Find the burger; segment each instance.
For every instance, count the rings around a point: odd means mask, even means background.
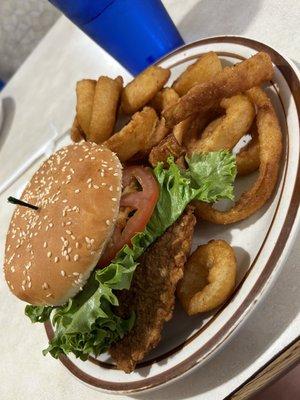
[[[224,151],[196,155],[186,159],[186,168],[179,167],[170,157],[166,168],[161,162],[154,168],[138,165],[123,166],[116,155],[106,147],[86,142],[81,142],[60,149],[41,165],[26,187],[13,213],[6,238],[4,269],[6,281],[12,293],[26,303],[25,313],[33,323],[51,321],[55,333],[44,353],[50,353],[54,358],[71,353],[85,361],[91,355],[97,355],[109,351],[118,367],[130,373],[139,361],[159,342],[164,322],[171,318],[175,300],[176,285],[182,276],[184,264],[189,253],[195,222],[191,203],[194,199],[212,203],[222,198],[232,198],[232,186],[236,171],[234,157],[231,153]]]

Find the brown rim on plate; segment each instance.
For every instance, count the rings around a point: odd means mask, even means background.
[[[210,338],[206,344],[197,350],[183,361],[167,370],[156,375],[139,381],[125,382],[115,382],[105,381],[94,377],[81,370],[66,356],[59,357],[61,361],[68,370],[78,378],[87,384],[110,391],[132,393],[156,387],[178,377],[205,359],[222,344],[237,327],[241,323],[240,318],[255,301],[256,297],[266,284],[280,257],[287,241],[295,220],[299,206],[300,200],[300,173],[299,169],[300,153],[299,155],[297,168],[298,172],[287,214],[276,243],[272,252],[262,272],[253,287],[239,307],[232,316],[214,336]],[[214,37],[197,41],[181,47],[160,60],[157,63],[164,61],[185,49],[200,45],[216,43],[232,43],[246,45],[256,51],[267,51],[271,57],[273,62],[283,75],[287,83],[294,98],[299,119],[300,117],[300,84],[298,78],[290,64],[280,54],[270,47],[254,40],[250,39],[232,36],[226,37]],[[45,326],[49,340],[53,335],[53,330],[51,324],[47,323]],[[271,224],[261,248],[262,249],[270,230],[280,203],[280,198]],[[192,337],[188,339],[189,342],[199,334],[199,329]],[[249,269],[253,266],[258,256],[257,255]],[[169,352],[164,354],[164,358],[168,356]],[[184,344],[176,347],[183,348]],[[152,362],[158,362],[157,358]],[[204,326],[207,327],[210,321]],[[298,124],[300,127],[300,122],[298,119]],[[240,57],[234,54],[235,57]]]

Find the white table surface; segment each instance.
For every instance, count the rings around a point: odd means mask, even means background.
[[[109,56],[64,18],[61,18],[26,61],[0,94],[6,112],[5,131],[0,136],[0,181],[25,162],[32,153],[50,138],[52,122],[59,132],[64,132],[71,124],[75,102],[74,86],[76,81],[83,77],[96,77],[102,74],[116,75],[120,73],[129,78],[128,74]],[[222,399],[238,387],[277,353],[300,334],[300,292],[298,288],[300,280],[300,234],[287,262],[273,287],[233,339],[206,364],[184,379],[164,389],[136,396],[142,399],[196,399],[215,400]],[[7,400],[29,399],[33,400],[116,399],[113,395],[98,393],[84,386],[73,378],[60,363],[50,357],[43,357],[40,353],[46,342],[43,327],[32,326],[23,315],[24,305],[9,294],[6,284],[0,279],[0,352],[1,356],[0,371],[0,398]],[[287,55],[299,66],[300,62],[300,48],[299,44],[300,30],[300,0],[166,0],[164,3],[186,42],[209,36],[228,34],[242,35],[263,41]],[[31,174],[30,170],[21,180],[0,196],[0,259],[2,262],[5,234],[12,207],[6,205],[6,198]]]

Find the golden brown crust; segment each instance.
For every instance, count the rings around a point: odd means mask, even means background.
[[[76,95],[77,99],[76,108],[77,119],[80,126],[86,136],[88,136],[92,112],[94,97],[96,82],[95,80],[87,79],[82,80],[77,82],[76,87]]]
[[[257,179],[253,186],[247,191],[243,193],[241,197],[231,209],[224,212],[216,210],[209,204],[197,201],[195,201],[195,212],[198,217],[217,224],[228,224],[243,220],[251,215],[261,208],[267,201],[273,193],[277,180],[280,164],[282,149],[282,136],[280,126],[274,109],[270,100],[264,92],[259,88],[252,88],[247,93],[257,107],[257,116],[256,121],[259,138],[259,147],[260,161],[259,174]]]
[[[231,150],[245,134],[247,134],[251,126],[255,116],[255,109],[252,103],[246,95],[239,94],[222,100],[220,106],[227,111],[225,115],[211,122],[205,129],[202,134],[200,139],[193,144],[191,151],[191,153],[203,153],[222,150],[224,149]]]
[[[185,95],[194,85],[209,81],[213,78],[222,70],[222,66],[220,60],[215,52],[209,52],[204,54],[192,64],[188,66],[186,70],[176,79],[172,86],[180,96]]]
[[[89,143],[82,142],[62,148],[45,161],[33,176],[22,195],[23,200],[39,207],[38,211],[17,206],[13,215],[7,235],[4,268],[5,276],[12,292],[23,301],[38,305],[47,304],[58,305],[63,303],[78,292],[98,261],[103,247],[112,232],[115,219],[118,213],[121,188],[121,166],[119,160],[109,149]]]
[[[234,288],[236,280],[237,263],[234,251],[228,243],[222,240],[212,240],[206,244],[199,246],[191,255],[185,265],[183,278],[179,283],[177,287],[177,295],[184,309],[188,315],[193,315],[199,313],[207,312],[219,306],[226,301],[231,294]]]
[[[131,114],[139,110],[147,104],[163,87],[169,78],[170,76],[170,70],[157,66],[150,66],[133,79],[130,83],[127,84],[122,93],[121,103],[121,107],[122,111],[126,114]]]
[[[257,129],[255,123],[251,130],[251,139],[249,143],[243,148],[239,152],[236,156],[236,163],[238,176],[244,176],[249,174],[255,171],[259,168],[260,163],[259,148],[259,141]]]
[[[213,79],[207,82],[193,86],[176,104],[164,110],[162,114],[165,118],[168,126],[173,126],[185,119],[190,115],[196,112],[203,113],[215,106],[219,103],[221,99],[232,96],[240,92],[243,92],[251,88],[271,79],[273,75],[273,68],[271,60],[268,54],[261,52],[234,66],[225,68]]]
[[[173,134],[171,134],[166,137],[157,145],[153,147],[149,155],[149,162],[154,168],[159,162],[163,162],[165,167],[169,167],[168,166],[167,160],[169,156],[173,156],[175,160],[176,160],[185,154],[185,149],[181,146],[179,144],[177,140]]]
[[[164,322],[171,319],[175,301],[175,291],[178,281],[183,277],[183,268],[190,250],[195,222],[192,209],[190,206],[180,219],[168,229],[166,233],[155,242],[144,254],[139,260],[139,264],[134,274],[130,290],[122,292],[119,298],[120,306],[118,310],[121,316],[128,317],[133,310],[137,316],[133,329],[120,341],[110,348],[110,352],[118,367],[128,373],[134,369],[136,364],[143,359],[145,355],[159,343]]]
[[[156,130],[158,119],[155,110],[150,107],[145,107],[142,111],[135,113],[129,123],[123,127],[120,131],[111,136],[104,144],[118,155],[119,159],[123,162],[129,159],[139,152],[146,150],[151,137]]]
[[[116,120],[116,115],[120,97],[123,85],[123,81],[121,77],[114,79],[105,76],[101,76],[98,80],[96,85],[90,123],[89,127],[88,138],[89,141],[101,144],[105,141],[112,135]]]
[[[148,105],[154,108],[157,113],[160,114],[163,110],[164,109],[174,104],[178,101],[180,96],[177,93],[174,89],[167,87],[162,89],[161,89],[149,103]]]
[[[77,116],[75,116],[71,129],[70,134],[71,140],[72,140],[76,143],[82,141],[80,140],[85,140],[85,136],[83,132],[80,127],[79,123],[78,122]]]

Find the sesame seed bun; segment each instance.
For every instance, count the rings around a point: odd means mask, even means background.
[[[5,277],[12,292],[20,299],[35,305],[61,305],[81,289],[95,267],[107,242],[112,234],[116,218],[118,214],[121,191],[121,165],[115,154],[105,147],[83,142],[62,148],[45,161],[32,178],[22,195],[21,199],[39,207],[38,211],[17,205],[11,220],[7,235],[4,268]]]

